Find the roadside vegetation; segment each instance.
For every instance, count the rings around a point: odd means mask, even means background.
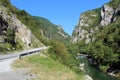
[[[43,53],[39,53],[39,54],[24,58],[20,60],[16,60],[13,65],[14,67],[18,69],[25,68],[29,68],[31,72],[31,74],[35,74],[36,76],[37,77],[33,80],[85,80],[82,78],[84,77],[80,75],[75,73],[73,70],[66,66],[56,60],[52,59],[50,56],[46,55],[45,55],[46,53],[42,55],[43,56],[39,55]]]

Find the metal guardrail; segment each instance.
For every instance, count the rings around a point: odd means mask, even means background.
[[[38,51],[48,48],[46,47],[41,47],[43,48],[38,48],[27,50],[21,52],[13,53],[15,54],[4,55],[0,55],[0,60],[8,59],[18,57],[20,60],[21,58],[21,57],[29,55],[35,53],[36,52],[40,52]]]
[[[32,54],[36,52],[38,52],[44,48],[35,48],[37,49],[28,50],[24,51],[20,53],[19,53],[18,57],[20,60],[22,56],[24,56]]]

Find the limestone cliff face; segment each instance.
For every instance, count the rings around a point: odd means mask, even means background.
[[[94,25],[95,22],[97,24],[99,20],[98,18],[99,18],[97,11],[99,12],[97,9],[95,10],[86,12],[82,14],[81,14],[78,24],[76,25],[72,35],[72,43],[75,43],[80,41],[85,40],[86,43],[91,42],[93,40],[92,35],[93,37],[92,33],[93,34],[96,29],[97,31],[97,25]]]
[[[113,22],[114,18],[113,19],[114,15],[114,9],[108,5],[106,4],[102,7],[101,12],[101,20],[100,24],[103,26],[107,26],[108,25],[112,22]]]
[[[4,5],[0,4],[0,30],[1,42],[6,42],[9,36],[8,35],[8,30],[11,30],[12,34],[12,40],[11,40],[15,45],[16,43],[21,45],[24,49],[29,48],[32,46],[33,42],[36,42],[37,45],[37,41],[39,44],[39,42],[32,33],[29,28],[22,23],[15,15],[10,12],[8,12],[8,10]]]
[[[102,7],[101,12],[101,20],[100,24],[103,26],[106,26],[113,22],[117,20],[118,17],[116,16],[120,15],[120,5],[115,9],[112,7],[106,4]]]
[[[94,10],[88,11],[82,14],[81,15],[78,23],[77,26],[76,25],[72,35],[72,39],[71,41],[72,43],[76,43],[83,40],[87,43],[94,41],[95,37],[93,36],[95,36],[95,32],[97,32],[98,28],[98,27],[102,27],[107,26],[113,22],[117,20],[117,19],[120,14],[120,6],[117,6],[117,8],[114,8],[108,4],[106,4],[101,8],[99,8]]]

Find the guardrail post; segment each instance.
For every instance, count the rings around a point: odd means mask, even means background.
[[[21,59],[21,54],[20,55],[19,53],[18,58]]]
[[[30,52],[29,51],[28,56],[30,56]]]

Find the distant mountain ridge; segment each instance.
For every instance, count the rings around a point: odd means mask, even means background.
[[[69,43],[70,37],[63,29],[62,26],[58,25],[56,25],[52,23],[48,20],[44,18],[40,17],[33,16],[35,17],[33,18],[37,21],[38,21],[39,24],[41,29],[41,35],[46,37],[48,39],[57,39],[64,42],[64,41],[67,42],[68,41]],[[45,25],[45,23],[46,23],[46,24]],[[63,40],[62,41],[62,39],[63,39]]]

